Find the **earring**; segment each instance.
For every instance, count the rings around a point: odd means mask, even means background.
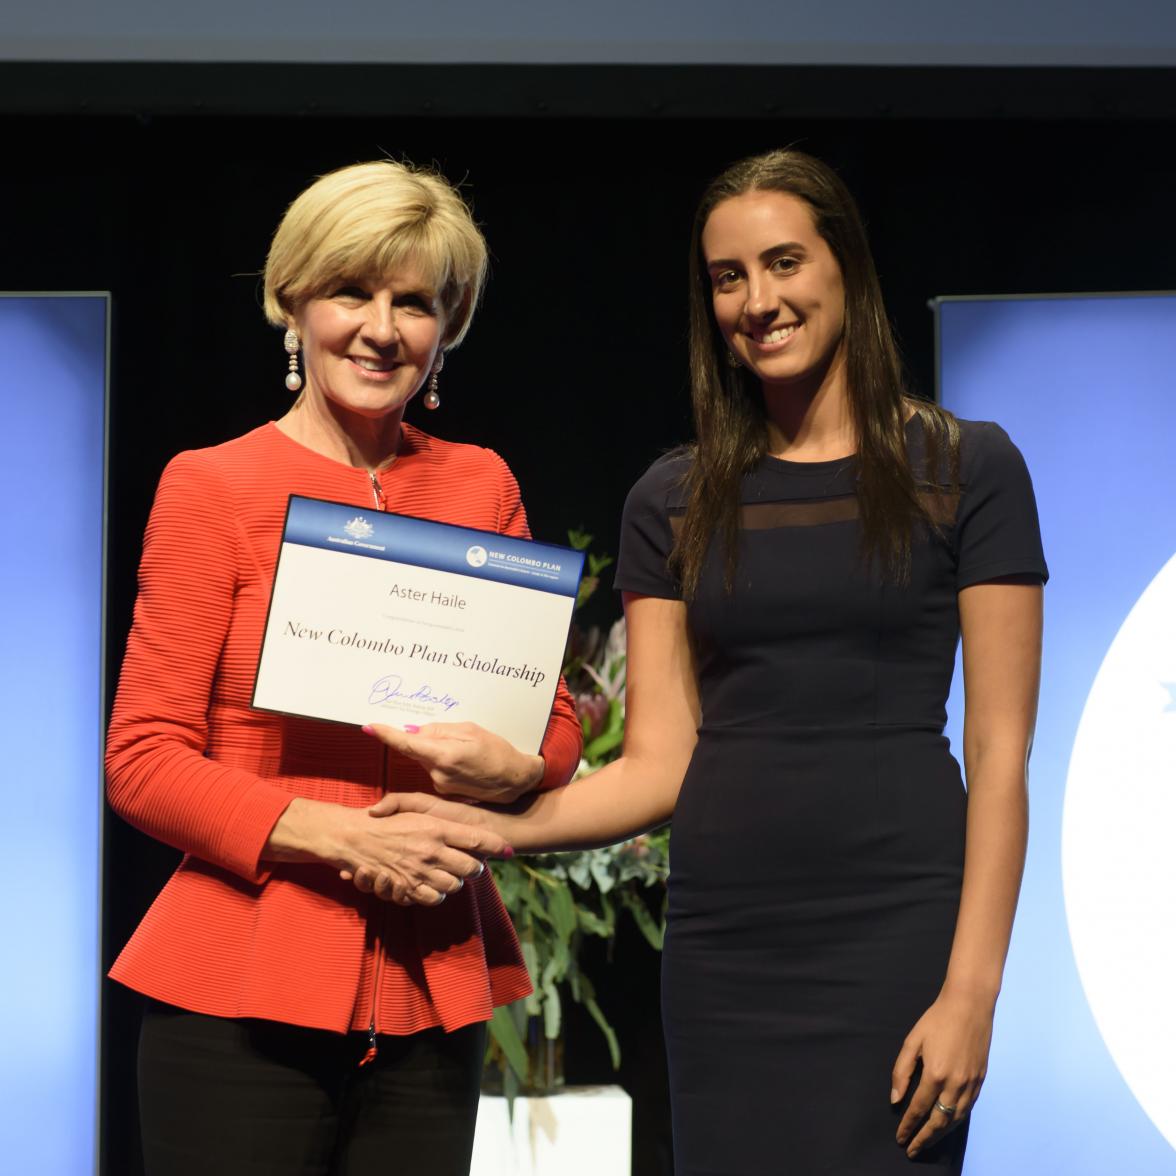
[[[428,387],[423,397],[423,402],[425,407],[430,410],[435,410],[439,407],[441,402],[438,390],[438,374],[434,370],[430,375],[428,383]]]
[[[423,397],[423,402],[426,409],[435,410],[439,408],[441,401],[438,390],[439,380],[439,374],[444,365],[443,354],[438,354],[437,358],[431,371],[428,381],[427,389]]]
[[[300,349],[300,340],[295,330],[291,326],[285,334],[283,344],[289,358],[289,369],[285,379],[286,388],[291,392],[297,392],[302,388],[303,380],[298,371],[298,353]]]
[[[742,365],[740,361],[734,353],[729,349],[725,351],[727,365],[733,369],[739,369]]]

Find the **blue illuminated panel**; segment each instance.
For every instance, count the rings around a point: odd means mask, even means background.
[[[1036,488],[1048,565],[1043,688],[1031,769],[1031,835],[1027,873],[998,1015],[989,1076],[972,1129],[968,1176],[1016,1176],[1054,1172],[1075,1176],[1176,1174],[1176,856],[1176,480],[1176,295],[1123,296],[943,300],[938,303],[941,403],[961,417],[998,420],[1025,454]],[[949,731],[958,753],[961,691],[956,683]]]
[[[108,302],[106,295],[0,296],[0,382],[4,427],[0,432],[0,518],[7,552],[0,580],[4,674],[0,680],[5,845],[0,857],[0,933],[7,961],[0,971],[0,1169],[40,1176],[80,1176],[95,1170],[99,986],[104,471]]]

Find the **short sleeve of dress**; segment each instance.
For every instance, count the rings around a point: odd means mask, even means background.
[[[961,422],[962,489],[956,531],[957,565],[957,589],[999,577],[1017,575],[1038,576],[1043,584],[1049,577],[1043,552],[1037,508],[1031,479],[1024,458],[1002,428],[995,424]]]
[[[638,481],[628,494],[623,512],[617,568],[613,584],[618,590],[668,599],[682,599],[680,584],[668,565],[674,537],[671,522],[671,503],[680,497],[679,487],[684,469],[684,458],[677,454],[671,454],[656,461]]]

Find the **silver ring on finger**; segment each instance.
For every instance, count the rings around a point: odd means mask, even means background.
[[[941,1101],[937,1099],[934,1104],[934,1109],[950,1118],[954,1116],[957,1110],[956,1106],[952,1106],[946,1105]]]

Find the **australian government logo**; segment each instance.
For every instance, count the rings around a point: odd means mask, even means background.
[[[347,535],[356,540],[369,539],[374,533],[374,527],[361,516],[357,516],[344,525],[343,530]]]
[[[328,543],[340,545],[349,548],[358,548],[381,553],[386,552],[386,547],[382,544],[367,542],[375,533],[375,527],[362,516],[356,516],[343,525],[341,529],[346,537],[328,533],[326,537]]]

